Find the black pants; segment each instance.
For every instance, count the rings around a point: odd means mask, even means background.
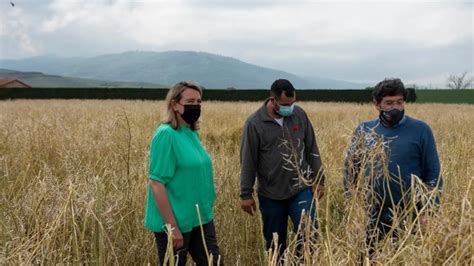
[[[191,232],[183,233],[183,245],[179,250],[174,250],[175,262],[178,265],[186,265],[187,253],[189,252],[192,258],[197,265],[208,265],[208,259],[202,237],[201,228],[202,227],[198,226],[193,228]],[[220,265],[223,265],[222,260],[217,242],[214,221],[209,222],[209,223],[202,225],[205,242],[208,252],[212,254],[213,258],[213,265],[217,265],[220,258]],[[168,236],[164,231],[159,233],[154,233],[157,245],[159,261],[159,265],[163,265],[168,241]]]
[[[381,208],[375,208],[371,211],[370,216],[370,220],[367,229],[366,243],[369,250],[369,257],[371,257],[375,252],[376,247],[378,243],[384,239],[387,235],[395,240],[398,239],[401,228],[400,229],[400,224],[394,225],[393,222],[393,210],[395,209],[399,215],[399,219],[404,220],[407,214],[403,208],[397,207],[389,207],[385,206]]]

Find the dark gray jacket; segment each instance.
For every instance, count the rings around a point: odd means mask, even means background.
[[[252,197],[256,177],[258,186],[257,191],[259,195],[273,199],[280,200],[289,198],[316,182],[323,184],[324,180],[321,161],[313,127],[304,110],[298,106],[294,107],[293,115],[284,118],[283,127],[278,124],[267,112],[267,99],[262,107],[250,116],[245,124],[241,142],[241,190],[240,197],[245,200]]]

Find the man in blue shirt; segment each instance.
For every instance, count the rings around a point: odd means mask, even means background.
[[[379,118],[361,123],[355,130],[344,164],[344,187],[346,195],[350,196],[365,186],[366,197],[370,216],[367,234],[367,242],[370,254],[374,253],[374,247],[376,243],[399,228],[401,224],[394,224],[394,215],[398,217],[397,221],[403,221],[412,210],[425,210],[428,202],[439,204],[439,193],[424,193],[433,196],[424,202],[417,198],[422,190],[434,192],[439,192],[442,187],[442,179],[440,175],[440,164],[434,138],[430,127],[424,122],[405,115],[405,103],[408,92],[400,79],[385,79],[376,85],[373,92],[373,102],[379,113]],[[426,223],[426,218],[423,214],[417,217],[422,225]]]

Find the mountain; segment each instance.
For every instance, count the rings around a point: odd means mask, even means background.
[[[137,51],[111,54],[87,58],[83,57],[63,58],[44,56],[18,60],[0,60],[0,67],[25,71],[39,71],[50,74],[72,77],[133,82],[145,82],[172,85],[181,80],[193,80],[207,88],[223,88],[234,87],[238,89],[256,89],[269,88],[274,79],[283,78],[289,79],[298,89],[305,89],[328,88],[339,89],[364,88],[362,84],[313,77],[309,79],[282,71],[263,67],[243,62],[237,59],[203,52],[183,51],[153,52]]]
[[[18,79],[33,87],[47,87],[51,88],[58,87],[66,88],[83,87],[96,87],[119,88],[161,88],[166,86],[158,84],[139,82],[125,82],[109,81],[89,79],[65,77],[56,75],[47,75],[40,72],[24,72],[6,69],[0,69],[0,78],[11,79]]]
[[[308,76],[304,76],[305,79],[315,84],[318,84],[318,88],[321,89],[365,89],[366,87],[373,86],[373,84],[369,83],[358,83],[341,80],[330,79],[326,78],[312,77]]]

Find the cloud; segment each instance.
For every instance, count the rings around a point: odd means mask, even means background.
[[[1,55],[7,55],[9,54],[14,55],[19,53],[23,53],[29,55],[33,55],[37,53],[39,49],[30,36],[32,22],[28,18],[18,19],[19,18],[28,16],[21,7],[12,7],[8,1],[7,12],[1,12],[5,14],[0,15],[0,35],[1,47],[0,51]]]
[[[114,0],[84,1],[55,0],[39,3],[32,0],[19,3],[23,13],[14,15],[7,12],[8,19],[0,19],[0,38],[2,43],[13,42],[2,32],[7,32],[23,43],[18,52],[11,52],[13,45],[3,46],[0,56],[14,58],[25,57],[37,53],[52,53],[64,55],[89,55],[119,52],[126,50],[197,50],[235,57],[248,62],[307,75],[317,72],[323,76],[335,78],[348,78],[352,80],[372,80],[379,77],[374,72],[388,72],[396,70],[404,73],[393,61],[401,61],[405,64],[416,59],[404,68],[413,72],[413,79],[420,79],[426,75],[438,76],[442,73],[457,69],[450,58],[473,58],[473,51],[465,46],[473,46],[473,3],[458,1],[454,2],[444,1],[427,3],[423,1],[389,1],[379,2],[339,1],[335,3],[306,1],[249,1],[136,1]],[[464,59],[457,62],[468,71],[472,71],[472,61]],[[11,23],[19,23],[21,30],[13,30]],[[424,69],[431,69],[439,72],[428,74]],[[419,69],[410,66],[415,64]]]
[[[209,8],[215,1],[183,1],[131,2],[122,0],[112,1],[54,1],[49,5],[54,15],[43,22],[42,31],[51,32],[75,24],[82,26],[85,30],[91,27],[97,27],[109,32],[113,28],[125,34],[124,38],[130,38],[146,44],[161,45],[181,43],[189,45],[212,41],[217,39],[252,40],[280,45],[303,43],[312,45],[373,40],[392,41],[421,44],[432,46],[454,42],[472,34],[472,28],[466,27],[472,20],[472,5],[470,10],[463,4],[418,3],[388,3],[384,4],[368,3],[304,3],[291,4],[271,4],[267,1],[260,2],[252,8],[243,8],[251,5],[249,1],[234,5],[242,8],[231,8],[233,4],[215,4],[215,8]]]

